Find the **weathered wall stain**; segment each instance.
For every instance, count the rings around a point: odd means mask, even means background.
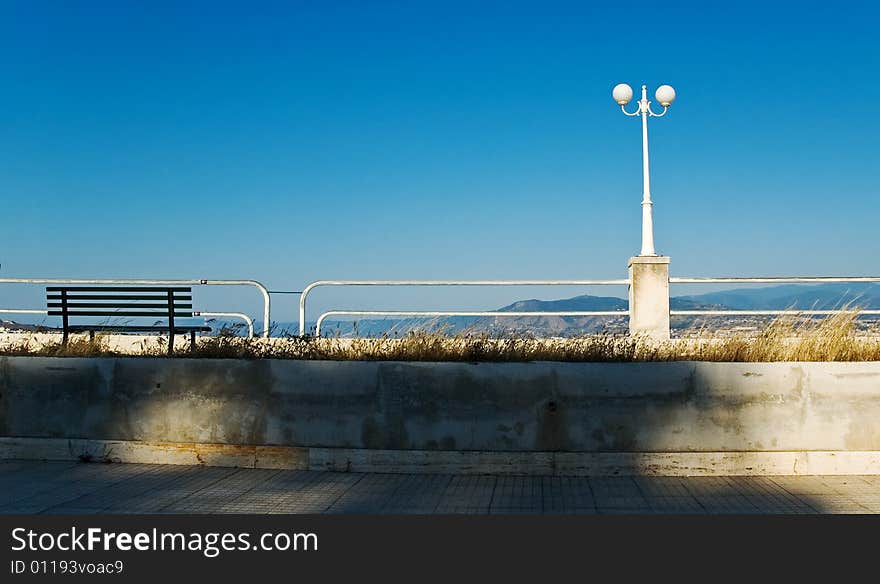
[[[558,451],[571,449],[571,442],[568,435],[568,422],[566,418],[566,405],[555,398],[551,398],[538,406],[536,414],[537,420],[537,433],[534,449],[540,451]]]

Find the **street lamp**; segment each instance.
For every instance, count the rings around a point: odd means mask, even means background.
[[[637,103],[638,109],[631,113],[626,111],[626,107],[633,97],[633,90],[629,85],[622,83],[615,86],[612,93],[614,99],[625,115],[633,117],[642,116],[643,156],[643,189],[642,214],[642,246],[640,256],[656,256],[654,247],[653,232],[652,205],[650,189],[648,144],[647,121],[649,117],[661,117],[666,114],[668,108],[674,102],[676,95],[674,89],[668,85],[661,85],[655,92],[656,101],[664,108],[661,113],[652,112],[647,96],[646,86],[642,85],[642,99]]]

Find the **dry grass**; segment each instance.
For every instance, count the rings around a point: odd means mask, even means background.
[[[17,356],[31,356],[52,357],[56,356],[67,357],[99,357],[116,356],[121,354],[110,349],[105,341],[100,335],[92,339],[81,337],[72,337],[66,345],[62,345],[60,342],[47,344],[38,342],[35,334],[20,341],[0,348],[0,355]]]
[[[703,331],[693,331],[685,338],[656,343],[646,338],[605,334],[562,339],[548,339],[513,336],[500,338],[474,334],[446,335],[439,333],[415,332],[399,337],[342,339],[302,337],[251,340],[225,335],[200,339],[195,353],[190,353],[188,343],[181,343],[175,355],[183,357],[258,359],[508,362],[544,361],[577,362],[700,361],[735,362],[810,361],[880,361],[880,338],[855,335],[856,311],[820,319],[801,317],[784,317],[777,319],[757,335],[738,334],[722,337]],[[52,344],[33,349],[23,343],[0,350],[0,354],[51,356],[117,356],[123,354],[109,349],[99,335],[93,342],[86,339],[73,340],[66,346]],[[143,346],[137,356],[165,356],[163,345]]]
[[[806,317],[789,316],[777,318],[755,336],[740,334],[714,341],[703,333],[693,337],[697,342],[687,344],[688,338],[673,343],[669,350],[676,355],[676,360],[743,362],[813,361],[880,361],[880,330],[871,330],[869,336],[855,334],[858,312],[854,311],[834,315],[821,319]]]

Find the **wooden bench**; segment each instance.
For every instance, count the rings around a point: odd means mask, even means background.
[[[63,344],[67,343],[70,332],[89,332],[93,339],[95,331],[108,332],[147,332],[160,331],[169,333],[168,354],[173,354],[174,334],[190,334],[191,350],[195,349],[195,333],[200,332],[210,332],[212,328],[202,325],[182,325],[174,323],[176,318],[193,318],[191,287],[96,286],[46,287],[48,315],[62,317],[63,335]],[[159,319],[167,319],[167,325],[124,325],[92,324],[72,325],[69,320],[75,317],[153,317]]]

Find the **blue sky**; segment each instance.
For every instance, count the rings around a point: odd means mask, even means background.
[[[878,117],[872,110],[880,89],[880,48],[873,28],[880,13],[871,3],[717,3],[445,2],[5,2],[0,5],[0,128],[1,276],[257,278],[277,290],[296,290],[315,279],[338,278],[624,278],[627,258],[639,251],[641,171],[639,122],[622,116],[609,95],[616,82],[674,85],[679,97],[668,116],[650,123],[657,251],[672,256],[672,275],[859,275],[880,273],[878,254]],[[316,292],[314,308],[492,308],[523,297],[564,297],[580,290],[469,290]],[[205,292],[203,309],[259,311],[255,293]],[[41,295],[3,287],[4,304],[40,306]],[[292,319],[294,298],[277,297],[275,317]]]

